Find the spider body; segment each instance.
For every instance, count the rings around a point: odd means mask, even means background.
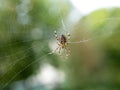
[[[55,50],[55,51],[58,50],[59,50],[59,54],[61,54],[60,51],[61,53],[61,49],[65,50],[66,54],[66,56],[68,56],[70,51],[67,46],[68,46],[68,43],[67,43],[70,38],[70,34],[68,32],[67,36],[69,37],[66,37],[66,36],[62,34],[63,35],[58,36],[56,31],[54,32],[55,34],[55,38],[56,36],[58,46]]]
[[[62,48],[65,48],[67,44],[67,40],[65,36],[63,34],[59,36],[61,37],[58,38],[59,43],[60,43]]]

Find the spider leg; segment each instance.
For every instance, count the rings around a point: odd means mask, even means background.
[[[70,33],[67,33],[67,39],[70,40]]]
[[[65,48],[66,52],[66,56],[67,58],[70,54],[70,49],[66,47]],[[70,33],[67,33],[67,39],[70,40]],[[68,46],[68,42],[66,42],[67,47]]]
[[[61,55],[61,49],[62,49],[59,45],[59,55]]]
[[[51,54],[55,53],[60,47],[59,45],[57,48],[50,53]]]
[[[57,40],[58,40],[58,36],[56,31],[54,31],[54,34]]]
[[[66,47],[65,48],[66,52],[66,56],[67,58],[70,54],[70,49]],[[70,33],[67,33],[67,39],[70,40]],[[66,46],[68,46],[68,42],[66,42]]]
[[[51,52],[52,53],[54,53],[58,50],[60,54],[61,48],[61,44],[58,42],[57,41],[58,47],[56,49]]]
[[[70,49],[65,47],[66,52],[66,56],[67,58],[70,54]]]
[[[57,43],[59,47],[59,51],[58,49],[59,55],[61,55],[61,50],[62,48],[60,43],[58,41]]]

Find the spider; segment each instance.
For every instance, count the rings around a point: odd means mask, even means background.
[[[68,40],[70,39],[70,35],[71,34],[67,33],[67,39],[66,36],[62,34],[63,35],[58,36],[56,31],[54,31],[55,36],[57,41],[58,47],[52,52],[56,52],[58,49],[58,51],[61,56],[61,51],[62,49],[66,51],[65,52],[66,56],[69,56],[70,50],[67,46],[68,46]]]

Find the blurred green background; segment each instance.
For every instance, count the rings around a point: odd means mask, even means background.
[[[78,16],[73,12],[75,8],[72,5],[68,0],[9,0],[0,0],[0,89],[3,90],[120,90],[120,46],[120,29],[120,8],[102,9],[93,12],[88,15],[81,17],[82,18],[77,20],[73,18]],[[54,30],[60,33],[66,34],[66,32],[70,32],[71,36],[68,47],[70,48],[70,57],[66,58],[63,51],[61,58],[57,53],[49,54],[57,43],[54,36]],[[46,71],[46,74],[41,75],[41,72],[43,72]],[[49,69],[54,71],[53,73],[49,72]],[[47,79],[51,78],[50,83]],[[43,69],[47,67],[47,70]],[[49,82],[46,84],[47,80]]]

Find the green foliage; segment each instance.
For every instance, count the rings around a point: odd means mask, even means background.
[[[82,18],[76,25],[72,33],[71,32],[72,39],[71,37],[71,42],[83,40],[88,38],[88,41],[84,43],[75,43],[69,44],[71,52],[70,58],[66,61],[63,62],[58,58],[54,55],[47,55],[50,51],[49,42],[51,42],[54,35],[53,31],[59,29],[61,24],[61,19],[66,18],[71,8],[69,4],[66,0],[0,0],[0,2],[4,4],[0,8],[0,88],[4,86],[6,90],[8,90],[10,85],[11,85],[16,81],[24,81],[31,76],[34,75],[44,62],[50,63],[52,65],[57,68],[61,68],[65,72],[66,76],[66,81],[60,85],[56,86],[56,90],[114,90],[119,90],[120,88],[119,83],[120,85],[120,75],[119,71],[120,67],[120,46],[119,48],[120,42],[120,31],[119,33],[120,25],[120,8],[110,9],[104,9],[98,10]],[[46,89],[48,87],[41,86],[37,88]]]
[[[6,6],[1,6],[0,11],[0,86],[5,85],[6,83],[10,84],[15,81],[28,79],[27,78],[35,73],[38,69],[44,60],[48,59],[47,63],[48,62],[57,67],[59,66],[58,59],[57,61],[56,57],[50,56],[51,57],[45,56],[43,59],[43,56],[50,52],[49,45],[49,39],[53,34],[53,30],[58,29],[60,25],[60,17],[61,13],[66,12],[62,15],[63,19],[66,16],[70,9],[68,6],[66,7],[67,4],[62,4],[66,2],[62,1],[55,2],[51,0],[4,0],[6,1],[2,0],[0,2],[5,4],[4,5]],[[29,64],[30,66],[26,68]],[[60,10],[56,9],[60,8]],[[36,62],[35,63],[34,61],[38,61]],[[53,7],[58,7],[56,8]],[[30,64],[33,63],[35,64]]]
[[[73,33],[74,39],[73,37],[72,41],[77,41],[81,40],[88,39],[88,42],[76,44],[77,45],[71,45],[71,55],[70,68],[69,66],[70,71],[69,76],[70,74],[69,81],[68,79],[70,86],[71,84],[71,88],[76,88],[72,90],[81,90],[79,89],[86,90],[119,90],[120,88],[119,86],[120,82],[120,75],[119,71],[120,67],[120,61],[119,63],[120,57],[120,46],[119,48],[120,42],[120,31],[119,33],[120,27],[120,9],[116,8],[117,9],[104,9],[96,11],[87,16],[86,16],[77,23],[74,29]]]

